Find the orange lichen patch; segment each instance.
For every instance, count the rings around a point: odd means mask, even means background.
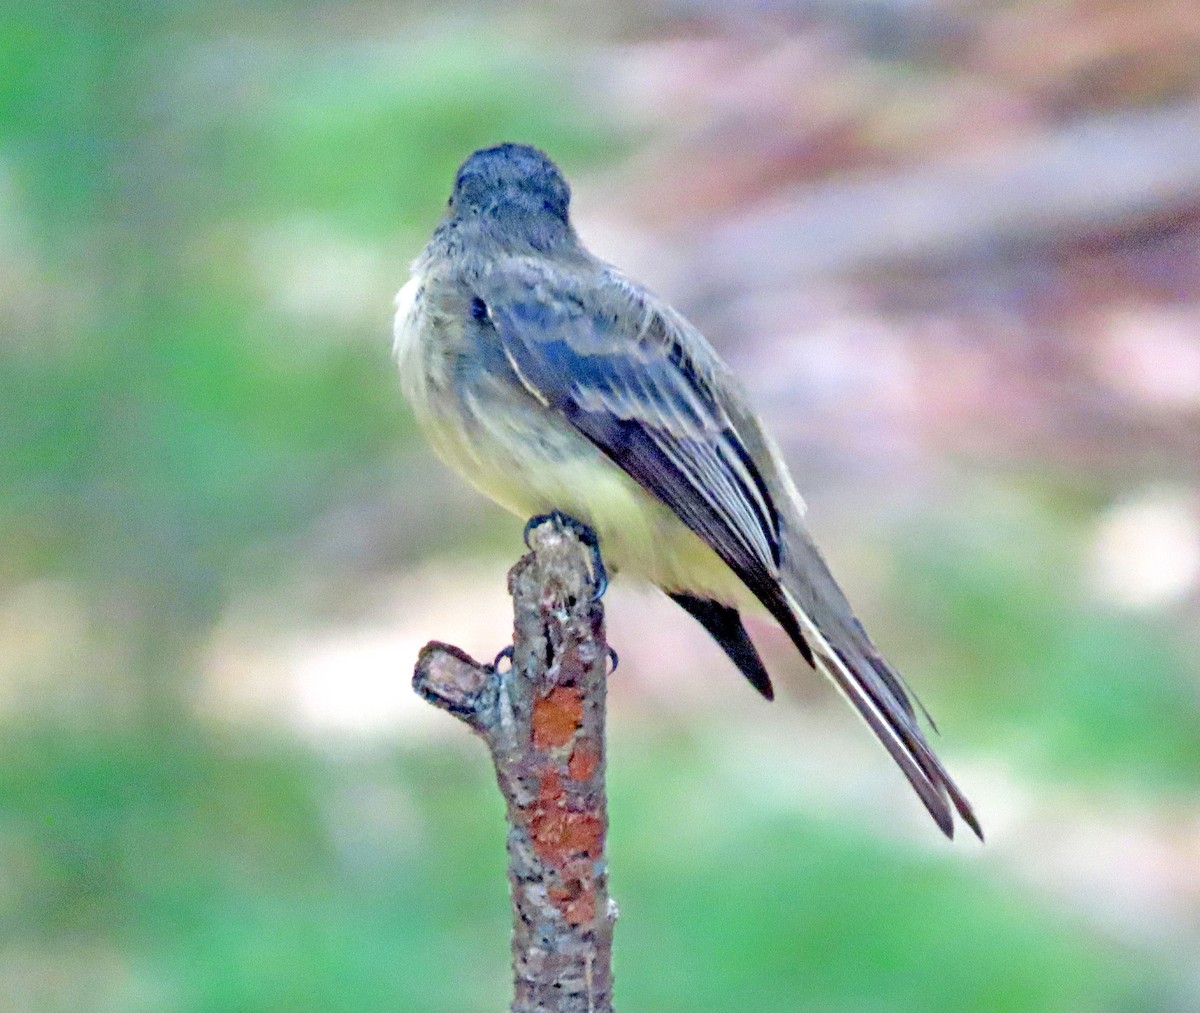
[[[570,777],[577,781],[584,781],[590,779],[594,774],[599,763],[599,751],[589,743],[579,743],[572,752],[568,762],[568,772]]]
[[[558,685],[546,696],[535,701],[532,714],[533,740],[535,748],[542,749],[561,747],[568,743],[579,727],[583,716],[583,700],[579,689],[574,686]]]
[[[540,809],[552,806],[562,806],[564,801],[563,796],[563,786],[561,776],[556,769],[549,769],[544,772],[540,781],[538,794],[535,804],[535,809]]]
[[[561,809],[543,809],[535,813],[530,824],[530,832],[535,851],[542,860],[560,866],[576,854],[593,855],[599,852],[603,834],[603,823],[593,814],[579,813]]]
[[[594,891],[588,889],[581,893],[579,897],[570,903],[564,913],[567,920],[571,925],[576,926],[593,923],[596,916],[596,899]]]
[[[574,927],[594,922],[596,911],[596,900],[594,891],[580,880],[572,880],[566,886],[554,887],[548,890],[548,895],[568,923]]]
[[[534,850],[540,859],[561,868],[576,856],[595,856],[601,853],[605,826],[598,815],[592,812],[578,812],[570,810],[564,805],[562,781],[556,772],[551,771],[544,774],[538,797],[533,804],[529,822],[530,835]]]

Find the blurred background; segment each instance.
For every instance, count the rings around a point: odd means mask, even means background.
[[[1200,23],[1193,0],[692,0],[653,4],[156,3],[113,0],[104,4],[13,3],[0,12],[0,1005],[12,1011],[488,1011],[509,1001],[504,824],[485,749],[410,692],[416,649],[436,637],[489,659],[510,637],[505,571],[521,551],[521,524],[471,493],[434,461],[413,428],[389,361],[391,300],[441,212],[455,167],[474,148],[508,139],[539,144],[568,171],[583,240],[692,316],[743,377],[808,497],[812,527],[870,630],[940,721],[939,751],[979,811],[989,843],[943,841],[885,754],[767,623],[753,626],[783,698],[766,706],[690,619],[659,595],[617,582],[608,596],[611,639],[624,660],[612,683],[610,782],[618,1008],[629,1011],[950,1010],[1190,1010],[1200,1006]]]

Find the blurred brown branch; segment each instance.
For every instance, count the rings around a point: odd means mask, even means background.
[[[503,671],[476,663],[457,648],[431,641],[421,652],[414,675],[414,689],[428,701],[462,719],[486,741],[507,806],[509,874],[513,909],[514,1013],[611,1013],[611,948],[615,911],[608,898],[606,861],[605,714],[607,649],[602,606],[596,599],[590,552],[573,533],[548,520],[529,533],[532,550],[508,573],[515,614],[512,665]]]
[[[959,153],[925,164],[872,177],[849,178],[800,189],[711,229],[690,273],[734,292],[751,291],[818,275],[848,273],[898,261],[950,262],[973,253],[1079,239],[1142,221],[1156,221],[1191,212],[1200,202],[1200,103],[1186,102],[1160,108],[1093,116],[1001,148],[990,158],[975,152]]]

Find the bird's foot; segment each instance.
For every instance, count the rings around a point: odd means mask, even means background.
[[[502,674],[500,668],[502,661],[507,661],[510,668],[512,664],[514,648],[512,644],[498,652],[490,667],[493,671]],[[607,649],[607,658],[611,665],[606,674],[610,676],[617,671],[619,664],[619,654],[609,645]]]
[[[592,573],[595,589],[591,600],[597,601],[602,598],[608,588],[608,576],[600,553],[598,536],[592,528],[558,510],[554,510],[549,513],[532,517],[525,526],[523,538],[527,548],[531,548],[529,538],[532,531],[542,523],[549,521],[561,528],[571,530],[590,551]]]

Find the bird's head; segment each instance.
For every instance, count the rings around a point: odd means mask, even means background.
[[[448,207],[448,217],[461,222],[477,221],[498,238],[516,243],[524,241],[539,249],[571,234],[569,215],[570,188],[557,166],[542,152],[528,145],[507,143],[474,152],[458,169]]]

